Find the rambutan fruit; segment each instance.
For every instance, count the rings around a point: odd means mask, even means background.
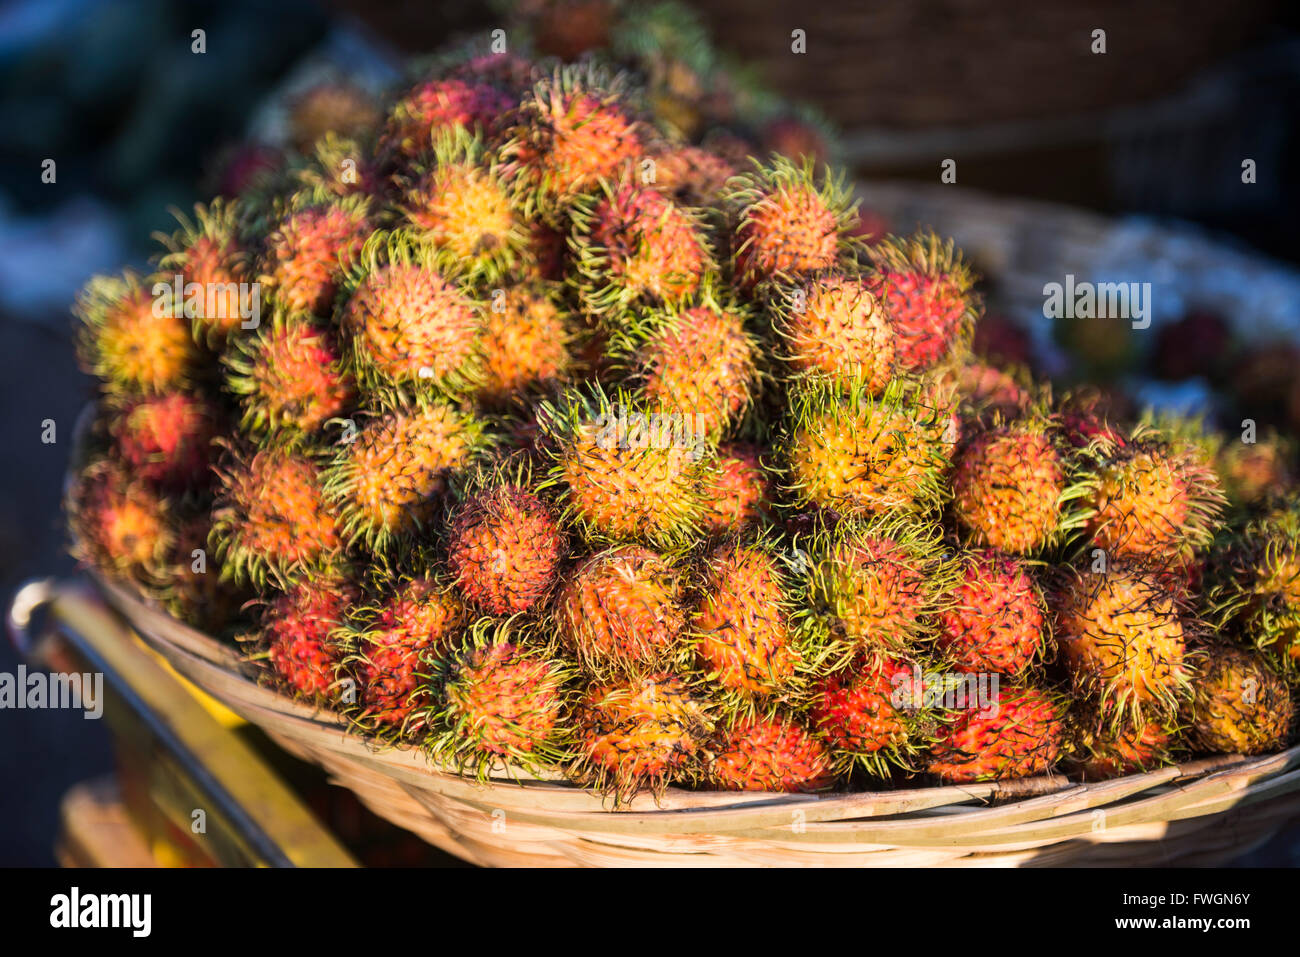
[[[899,659],[882,658],[877,660],[863,660],[822,680],[815,689],[810,715],[811,726],[830,745],[837,760],[859,765],[877,777],[888,777],[890,765],[910,768],[927,723],[922,711],[909,708],[908,684],[911,680],[911,665]]]
[[[158,584],[158,595],[170,613],[190,625],[209,634],[218,635],[238,621],[245,605],[252,595],[245,587],[236,585],[221,573],[221,566],[215,555],[209,555],[211,516],[208,507],[184,504],[173,511],[174,541],[165,572]]]
[[[894,377],[895,336],[888,319],[874,297],[859,280],[842,274],[829,274],[810,279],[801,285],[784,288],[774,307],[774,326],[781,339],[785,361],[795,373],[861,385],[869,395],[879,394]]]
[[[682,605],[684,585],[681,573],[662,555],[640,546],[626,545],[609,548],[584,560],[565,581],[557,598],[555,614],[563,642],[589,672],[599,675],[655,668],[676,658],[682,649],[686,618]]]
[[[472,43],[453,52],[454,62],[449,63],[444,71],[445,75],[469,81],[492,83],[504,92],[517,99],[532,87],[535,77],[535,65],[529,58],[509,51],[493,52],[491,38],[485,43]]]
[[[374,551],[387,551],[399,536],[423,528],[436,513],[436,497],[446,490],[449,473],[468,464],[483,440],[481,423],[447,403],[434,401],[423,407],[399,408],[372,419],[341,446],[326,474],[325,487],[330,504],[339,511],[341,532],[349,542],[363,542]]]
[[[362,254],[363,268],[349,280],[350,294],[340,313],[340,323],[351,339],[362,383],[373,389],[378,383],[423,384],[454,394],[469,387],[482,323],[480,307],[459,284],[442,276],[423,253],[400,237],[373,234]]]
[[[433,757],[462,771],[472,770],[482,777],[499,768],[509,772],[515,767],[532,772],[565,764],[571,759],[568,685],[573,676],[571,669],[548,654],[515,618],[496,623],[485,619],[476,625],[469,643],[444,663],[436,683],[437,692],[428,721],[429,727],[444,729],[429,741]]]
[[[253,450],[230,447],[216,468],[220,485],[214,511],[212,536],[223,571],[238,582],[251,581],[260,586],[270,578],[278,583],[292,580],[315,568],[331,566],[343,549],[335,514],[325,499],[320,471],[313,455],[280,448]]]
[[[301,158],[295,161],[291,170],[292,179],[302,187],[312,191],[316,194],[337,197],[378,195],[383,191],[384,185],[381,172],[367,148],[358,140],[328,132]]]
[[[1233,439],[1223,443],[1216,458],[1215,469],[1222,483],[1228,500],[1238,508],[1261,505],[1282,496],[1296,487],[1294,443],[1275,432],[1269,432],[1250,442]]]
[[[1086,525],[1095,545],[1113,556],[1133,556],[1157,559],[1172,558],[1185,551],[1197,551],[1208,545],[1218,526],[1224,500],[1217,478],[1202,454],[1187,442],[1139,429],[1124,446],[1105,449],[1098,467],[1092,505],[1095,513]]]
[[[1076,756],[1074,762],[1086,780],[1104,780],[1125,775],[1148,772],[1173,763],[1171,752],[1175,736],[1164,722],[1152,720],[1140,726],[1119,728],[1093,727],[1093,716],[1086,716],[1084,726],[1075,745]]]
[[[490,81],[467,77],[446,77],[424,81],[405,93],[391,109],[381,138],[380,155],[388,157],[390,163],[401,165],[432,149],[433,141],[439,134],[460,131],[476,134],[488,134],[494,132],[514,105],[513,97]]]
[[[990,546],[1013,554],[1033,554],[1057,544],[1067,532],[1078,525],[1081,519],[1073,505],[1087,492],[1072,476],[1071,463],[1058,444],[1050,423],[1043,418],[1029,417],[973,434],[958,450],[952,477],[952,512],[969,542],[978,546]]]
[[[784,446],[791,495],[799,505],[813,505],[852,516],[900,510],[923,512],[937,507],[943,496],[942,474],[948,467],[949,446],[945,439],[950,421],[919,392],[895,380],[878,399],[871,398],[860,385],[844,391],[813,385],[793,391]]]
[[[527,611],[548,595],[555,583],[567,543],[549,506],[525,485],[505,482],[488,485],[469,494],[454,510],[448,524],[448,563],[460,591],[472,602],[491,613],[507,615]]]
[[[223,360],[228,369],[227,384],[231,392],[240,397],[243,412],[241,428],[256,437],[271,434],[306,436],[316,433],[328,420],[344,415],[357,397],[353,377],[346,367],[332,330],[308,319],[277,316],[252,336],[234,336]]]
[[[675,316],[665,315],[651,321],[659,327],[631,353],[631,380],[649,403],[691,417],[711,437],[720,436],[739,420],[749,405],[757,385],[759,346],[746,329],[746,313],[734,307],[725,308],[701,304]]]
[[[970,672],[996,672],[1012,677],[1019,676],[1045,648],[1046,623],[1043,598],[1024,566],[1018,561],[989,550],[969,556],[965,561],[961,579],[950,593],[951,603],[939,615],[938,644],[962,670]]]
[[[427,574],[411,577],[401,576],[383,603],[378,606],[377,622],[385,627],[394,628],[400,627],[432,638],[431,647],[440,654],[453,651],[458,642],[458,629],[468,624],[469,612],[455,589]]]
[[[737,542],[721,546],[706,559],[698,601],[691,616],[690,629],[702,668],[710,679],[746,701],[779,693],[790,684],[802,659],[791,623],[791,604],[783,571],[774,552],[762,543],[744,544]]]
[[[999,688],[995,701],[974,703],[961,711],[932,746],[928,771],[944,782],[953,784],[1021,778],[1049,773],[1061,757],[1064,750],[1066,733],[1062,706],[1053,696],[1032,687],[1013,686]]]
[[[832,149],[829,135],[824,123],[806,115],[785,114],[771,118],[764,126],[760,135],[764,152],[784,156],[795,162],[811,161],[824,166],[830,161]]]
[[[171,519],[171,504],[148,484],[133,476],[125,465],[110,459],[101,459],[86,466],[77,477],[69,492],[67,503],[70,524],[74,534],[74,556],[83,564],[101,573],[132,580],[147,587],[153,583],[168,561],[175,537]]]
[[[639,541],[666,547],[693,538],[703,517],[703,490],[713,469],[701,429],[683,413],[633,403],[622,391],[611,401],[597,388],[591,393],[571,393],[561,407],[545,405],[539,415],[546,433],[555,441],[553,469],[544,485],[557,487],[565,505],[565,517],[577,522],[588,537],[612,542]]]
[[[624,179],[612,184],[603,180],[599,192],[576,203],[572,211],[575,227],[572,243],[573,280],[587,312],[600,316],[619,315],[635,305],[677,306],[697,291],[712,263],[702,223],[696,215],[651,187],[638,185]]]
[[[424,657],[451,653],[468,618],[464,604],[454,590],[426,576],[405,580],[378,604],[354,610],[347,638],[352,652],[345,661],[360,683],[358,722],[399,729],[406,734],[422,729],[429,698],[430,667]]]
[[[720,206],[727,181],[737,173],[737,169],[726,159],[702,147],[674,144],[653,150],[650,157],[655,163],[652,186],[682,206],[695,208]]]
[[[798,166],[781,157],[774,157],[769,165],[755,163],[754,169],[732,180],[723,199],[735,211],[736,225],[733,256],[737,275],[744,286],[752,287],[764,280],[791,282],[808,275],[834,268],[839,261],[843,237],[853,228],[857,212],[841,179],[827,175],[818,184],[810,160]]]
[[[287,211],[265,240],[261,281],[275,301],[291,313],[309,313],[319,316],[328,315],[340,280],[346,268],[359,254],[371,230],[368,200],[363,196],[351,196],[340,199],[308,191],[294,195]]]
[[[351,137],[361,137],[372,133],[381,120],[379,105],[371,94],[361,86],[341,79],[332,79],[316,83],[294,94],[288,104],[288,117],[291,141],[299,152],[306,153],[319,141],[329,134]]]
[[[1285,682],[1271,669],[1260,655],[1244,649],[1224,647],[1211,649],[1206,659],[1199,664],[1194,682],[1195,695],[1185,708],[1189,725],[1189,739],[1195,748],[1206,752],[1251,755],[1283,750],[1291,740],[1295,723],[1295,703]]]
[[[120,278],[96,275],[80,292],[73,312],[83,324],[77,350],[83,370],[102,380],[104,390],[111,393],[163,393],[186,385],[197,368],[199,354],[170,281],[162,276],[144,280],[129,271]]]
[[[1110,564],[1106,572],[1069,572],[1055,602],[1056,618],[1055,636],[1062,659],[1078,693],[1094,702],[1103,719],[1113,726],[1125,721],[1137,726],[1150,719],[1169,717],[1189,694],[1191,675],[1184,616],[1175,598],[1151,570]]]
[[[962,418],[987,428],[999,421],[1010,422],[1030,412],[1034,403],[1033,393],[1017,374],[985,363],[974,361],[965,361],[934,368],[933,375],[945,385],[952,385]]]
[[[418,162],[404,178],[402,207],[416,237],[436,250],[435,262],[442,273],[464,275],[468,281],[498,282],[520,259],[529,243],[530,233],[516,213],[511,195],[504,183],[496,161],[480,139],[461,133],[436,137],[428,166]]]
[[[1058,416],[1061,432],[1071,447],[1083,450],[1126,446],[1130,438],[1128,431],[1119,424],[1126,416],[1127,410],[1123,398],[1113,393],[1105,393],[1095,389],[1087,389],[1068,395],[1062,399]]]
[[[898,361],[906,370],[919,371],[928,368],[945,356],[967,349],[981,304],[973,289],[974,278],[951,241],[943,242],[934,233],[924,232],[905,239],[891,237],[870,247],[866,255],[874,271],[867,284],[880,302],[896,333]]]
[[[186,314],[192,319],[196,336],[212,344],[219,343],[253,316],[245,317],[240,287],[252,278],[249,254],[240,241],[238,232],[239,204],[218,199],[207,205],[195,205],[193,220],[177,212],[180,229],[172,236],[156,232],[155,236],[168,250],[158,263],[162,281],[174,274],[182,276],[182,287],[197,283],[202,295],[184,298]]]
[[[719,787],[726,790],[784,792],[811,792],[827,789],[835,778],[832,758],[827,748],[800,723],[790,716],[745,716],[735,719],[726,730],[708,765],[709,778]]]
[[[1207,601],[1218,624],[1240,636],[1246,643],[1254,645],[1290,675],[1300,677],[1300,499],[1293,497],[1282,501],[1269,512],[1249,522],[1236,533],[1228,535],[1212,557]]]
[[[197,394],[178,391],[154,396],[146,396],[128,400],[112,412],[109,428],[116,452],[135,476],[174,490],[197,489],[207,484],[214,455],[212,441],[218,433],[220,414],[214,404]]]
[[[482,383],[478,394],[483,401],[498,405],[556,389],[572,375],[574,370],[577,330],[571,315],[543,283],[529,283],[506,288],[494,293],[489,305],[483,312],[483,325],[480,343],[480,374]]]
[[[515,125],[501,151],[508,175],[530,218],[538,211],[549,214],[606,180],[615,180],[624,169],[644,157],[646,140],[639,121],[630,112],[621,79],[607,79],[598,68],[589,65],[563,67],[541,81],[524,98],[514,116]]]
[[[841,660],[855,658],[874,662],[886,655],[908,653],[933,630],[933,616],[939,607],[938,599],[952,573],[944,561],[938,527],[887,518],[860,523],[844,523],[828,529],[819,529],[799,544],[807,570],[798,617],[803,626],[812,630],[820,645],[839,651]]]
[[[303,580],[268,602],[261,612],[261,637],[266,646],[271,666],[282,681],[297,694],[316,701],[336,698],[340,690],[342,655],[333,635],[345,622],[349,608],[359,597],[359,590],[347,580],[328,577],[320,580]]]
[[[717,475],[706,492],[703,528],[711,534],[720,535],[739,530],[760,520],[772,508],[768,482],[756,447],[747,443],[736,442],[722,445],[718,448]]]
[[[659,793],[672,779],[694,779],[701,753],[714,727],[706,703],[697,698],[680,678],[668,673],[656,673],[591,687],[580,702],[576,718],[579,757],[574,772],[580,780],[591,781],[598,789],[612,793],[616,801],[625,802],[643,788]]]

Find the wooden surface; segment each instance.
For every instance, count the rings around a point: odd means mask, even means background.
[[[61,866],[73,868],[154,868],[159,866],[146,842],[129,817],[115,779],[111,776],[78,784],[65,795],[60,806],[61,829],[56,848],[56,858]]]

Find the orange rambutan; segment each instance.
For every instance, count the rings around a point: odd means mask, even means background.
[[[577,716],[579,762],[577,767],[578,777],[591,779],[598,788],[611,791],[618,801],[626,801],[644,787],[658,793],[671,779],[691,778],[713,727],[706,704],[699,700],[679,677],[668,673],[656,673],[590,688],[580,703]]]
[[[712,261],[702,225],[692,213],[652,188],[620,180],[616,185],[604,184],[600,192],[575,207],[573,214],[577,227],[572,244],[573,278],[588,312],[602,316],[619,313],[639,304],[676,306],[696,292]]]
[[[827,274],[784,289],[777,302],[775,322],[776,331],[781,337],[785,360],[796,373],[826,378],[833,381],[860,383],[869,395],[879,394],[894,377],[895,337],[890,321],[873,296],[859,280],[841,274]]]
[[[1151,718],[1170,717],[1190,693],[1191,672],[1184,615],[1178,603],[1156,574],[1140,567],[1109,564],[1106,572],[1072,572],[1057,591],[1055,636],[1062,660],[1078,694],[1094,703],[1100,716],[1113,727],[1126,721],[1136,726]]]
[[[946,783],[959,783],[1013,779],[1049,773],[1061,758],[1066,740],[1062,706],[1053,696],[1031,687],[1013,686],[1000,688],[994,702],[973,703],[961,711],[932,748],[928,771]]]
[[[354,623],[347,634],[351,654],[344,660],[359,681],[359,722],[397,728],[408,734],[422,729],[430,693],[431,666],[424,659],[453,652],[468,617],[464,604],[453,589],[427,576],[402,581],[377,604],[353,610]]]
[[[494,293],[488,308],[484,310],[480,345],[482,382],[479,394],[484,401],[499,405],[511,400],[525,399],[533,394],[556,390],[573,372],[577,332],[572,317],[541,282],[507,287]]]
[[[1114,556],[1164,559],[1177,557],[1180,553],[1197,551],[1208,545],[1217,527],[1225,499],[1212,468],[1191,444],[1140,429],[1126,444],[1104,449],[1097,470],[1092,502],[1094,513],[1086,525],[1094,544]]]
[[[746,329],[746,314],[738,310],[696,306],[676,316],[662,316],[657,330],[631,354],[632,379],[649,404],[690,417],[710,436],[720,436],[740,419],[752,399],[758,381],[757,358],[760,348]]]
[[[656,667],[676,657],[681,650],[686,621],[682,605],[684,585],[681,573],[663,555],[639,546],[627,545],[609,548],[584,560],[563,583],[556,604],[556,616],[565,645],[591,673],[626,672]]]
[[[333,635],[343,624],[352,605],[359,597],[359,590],[347,580],[331,578],[299,582],[267,603],[261,612],[261,637],[267,648],[269,662],[279,678],[297,694],[318,701],[334,698],[341,687],[341,671],[342,655]]]
[[[128,272],[120,278],[98,276],[89,281],[79,295],[73,312],[83,323],[77,349],[82,368],[102,381],[102,388],[109,393],[162,393],[187,385],[195,370],[200,356],[169,279],[159,276],[155,282]]]
[[[229,573],[237,580],[263,584],[269,577],[279,582],[295,579],[310,570],[331,565],[343,550],[335,515],[326,501],[319,468],[311,455],[280,448],[253,450],[231,447],[216,469],[219,480],[218,498],[213,510],[213,538],[224,573]]]
[[[307,436],[317,432],[328,420],[345,414],[355,399],[356,391],[352,376],[346,368],[333,331],[311,320],[278,318],[263,327],[252,337],[234,337],[224,360],[229,372],[226,384],[240,398],[243,411],[241,427],[252,435],[283,434]]]
[[[434,401],[424,407],[400,408],[374,418],[342,444],[326,474],[326,490],[330,503],[339,510],[341,531],[350,542],[363,542],[372,549],[384,551],[400,536],[423,528],[437,511],[437,498],[446,488],[451,471],[467,465],[481,442],[482,424],[447,403]]]
[[[238,236],[239,204],[217,199],[208,205],[195,205],[193,220],[177,212],[180,229],[173,236],[159,233],[154,235],[168,251],[159,261],[159,269],[164,279],[170,274],[180,275],[183,287],[196,283],[201,295],[186,300],[196,335],[212,343],[219,343],[254,316],[245,317],[241,285],[251,281],[250,256]]]
[[[842,237],[851,229],[857,215],[840,180],[828,177],[818,185],[810,161],[798,167],[782,157],[773,157],[770,165],[755,164],[755,169],[733,180],[724,199],[736,212],[737,221],[733,251],[736,274],[744,285],[751,287],[763,280],[795,282],[798,278],[834,268],[840,259]]]
[[[82,470],[69,490],[67,506],[71,524],[76,533],[74,554],[81,563],[103,574],[132,580],[147,587],[152,586],[166,566],[175,539],[170,503],[146,483],[135,477],[120,463],[107,458],[92,463]]]
[[[1072,480],[1070,465],[1046,420],[1026,419],[973,434],[959,449],[952,475],[953,513],[968,540],[979,546],[990,546],[1013,554],[1031,554],[1056,544],[1078,521],[1068,507],[1085,491]]]
[[[389,242],[379,233],[367,244],[365,268],[350,280],[351,294],[341,311],[340,322],[350,337],[362,382],[374,386],[373,379],[407,386],[424,383],[454,393],[467,387],[475,364],[482,319],[480,307],[460,285],[442,276],[419,253],[400,240]]]
[[[314,198],[311,193],[301,193],[291,201],[290,208],[266,239],[260,281],[276,302],[291,313],[308,313],[323,317],[329,314],[337,287],[347,265],[358,256],[371,229],[368,203],[365,197],[353,196],[342,199]]]
[[[548,505],[527,488],[512,482],[487,486],[469,495],[453,512],[449,522],[448,562],[460,592],[480,607],[494,614],[515,614],[529,610],[549,593],[556,581],[560,562],[566,550],[565,540]]]
[[[619,81],[607,79],[599,69],[589,65],[562,67],[527,93],[514,116],[515,126],[502,150],[506,170],[529,217],[538,210],[549,213],[596,187],[601,180],[615,180],[620,172],[645,155],[644,138],[640,124],[628,109]]]
[[[950,446],[946,440],[950,419],[923,394],[895,380],[878,398],[871,398],[859,384],[846,392],[812,384],[793,391],[783,454],[789,471],[789,488],[796,502],[855,516],[894,511],[931,511],[944,496],[941,478],[948,465]]]
[[[824,790],[834,782],[834,770],[831,755],[824,745],[799,722],[788,716],[751,716],[738,718],[725,730],[723,738],[708,766],[709,777],[718,787],[728,790],[799,792]]]
[[[940,615],[939,646],[946,651],[961,670],[971,672],[995,672],[1014,677],[1024,671],[1044,649],[1046,625],[1043,598],[1023,565],[1015,560],[992,551],[971,554],[966,560],[960,579],[950,593],[951,603]]]
[[[718,450],[717,475],[706,490],[704,524],[705,530],[716,535],[736,531],[760,520],[771,508],[770,490],[757,447],[747,443],[734,442],[721,445]]]
[[[704,487],[713,468],[693,419],[674,410],[662,410],[632,402],[620,391],[612,401],[597,389],[593,394],[573,393],[560,409],[549,405],[542,410],[543,427],[556,444],[551,453],[556,462],[545,485],[557,487],[564,501],[566,517],[576,521],[589,536],[606,541],[637,541],[666,546],[693,537],[702,519]]]
[[[214,453],[212,442],[218,433],[220,413],[213,403],[198,395],[185,392],[173,392],[161,395],[140,397],[128,401],[112,413],[109,429],[118,454],[136,476],[175,490],[204,487],[208,482]]]
[[[423,81],[405,93],[391,109],[381,139],[380,154],[389,157],[391,163],[402,164],[432,149],[433,141],[439,134],[451,132],[490,133],[497,129],[514,105],[514,99],[492,82],[472,77],[447,77]]]
[[[707,558],[699,600],[691,617],[691,630],[702,667],[710,679],[746,700],[776,694],[789,684],[800,661],[790,617],[791,608],[784,576],[772,551],[758,544],[747,545],[736,543],[721,546]]]

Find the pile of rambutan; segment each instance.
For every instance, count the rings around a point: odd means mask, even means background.
[[[164,242],[154,273],[92,280],[77,303],[83,363],[102,388],[67,501],[78,555],[97,575],[130,584],[192,626],[237,643],[277,689],[332,712],[377,744],[424,748],[436,766],[484,775],[560,775],[623,800],[667,787],[807,791],[983,781],[1056,773],[1106,777],[1151,768],[1196,752],[1278,750],[1291,741],[1300,656],[1300,495],[1282,468],[1230,504],[1215,473],[1214,443],[1180,423],[1095,422],[1078,399],[972,355],[971,340],[982,309],[977,277],[954,244],[927,232],[865,244],[845,181],[811,159],[776,156],[708,124],[659,73],[624,74],[594,56],[574,65],[476,49],[440,59],[372,116],[360,110],[242,193],[201,208]],[[637,51],[662,67],[671,50]],[[1220,447],[1219,462],[1251,459]]]

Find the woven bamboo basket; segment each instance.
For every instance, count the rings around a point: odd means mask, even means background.
[[[484,866],[1018,866],[1217,865],[1260,846],[1300,814],[1300,746],[1262,757],[1219,756],[1097,783],[1082,783],[1062,774],[1017,781],[868,792],[787,795],[669,789],[661,796],[641,795],[616,811],[596,792],[572,785],[558,775],[543,779],[509,768],[483,783],[435,765],[419,749],[386,747],[361,735],[336,714],[294,700],[259,682],[259,669],[235,648],[182,623],[126,586],[96,576],[99,589],[142,639],[190,681],[263,731],[292,754],[320,766],[376,813],[451,854]],[[1084,275],[1107,271],[1116,257],[1158,262],[1185,292],[1209,273],[1214,294],[1246,322],[1277,330],[1294,329],[1297,276],[1287,269],[1229,252],[1211,241],[1148,224],[1132,227],[1062,207],[1010,201],[947,187],[878,184],[860,188],[861,198],[900,225],[925,220],[948,233],[999,274],[1006,305],[1032,311],[1043,279],[1070,268]],[[81,448],[94,414],[87,408],[77,428]]]
[[[293,755],[318,765],[376,813],[449,853],[484,866],[912,866],[1215,865],[1261,845],[1300,813],[1300,746],[1264,757],[1221,756],[1098,783],[1079,783],[1062,774],[1011,782],[870,792],[799,795],[668,790],[657,800],[646,794],[615,811],[599,795],[556,778],[537,778],[507,769],[484,784],[435,765],[420,750],[383,748],[355,732],[337,715],[288,698],[258,682],[256,669],[233,647],[188,627],[117,583],[98,578],[100,590],[140,637],[190,681],[263,731]]]

